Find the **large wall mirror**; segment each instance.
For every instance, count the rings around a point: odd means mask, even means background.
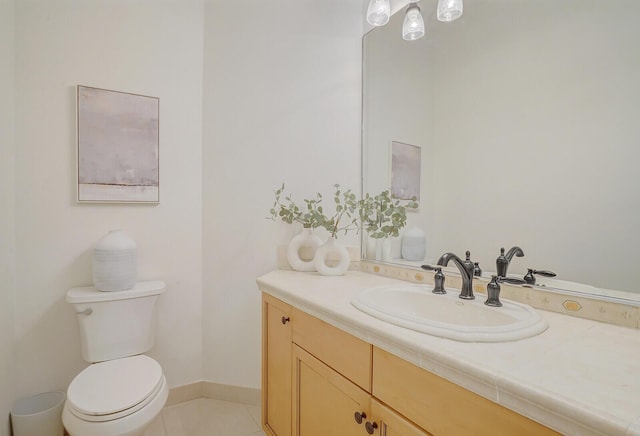
[[[390,186],[390,145],[394,141],[421,147],[420,210],[409,213],[407,229],[417,227],[426,232],[426,255],[423,263],[434,263],[443,252],[453,252],[462,257],[467,249],[485,272],[493,271],[501,247],[521,246],[526,256],[512,260],[508,275],[523,276],[529,268],[555,271],[554,287],[590,293],[607,293],[619,298],[640,301],[640,102],[640,0],[475,0],[466,2],[463,18],[447,24],[435,21],[436,0],[420,1],[427,29],[425,38],[409,43],[401,38],[403,11],[397,12],[386,26],[372,30],[363,39],[363,190],[374,194]],[[400,239],[393,241],[391,262],[402,263]]]

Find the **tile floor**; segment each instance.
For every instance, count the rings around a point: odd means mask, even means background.
[[[260,425],[261,415],[261,407],[207,398],[199,398],[193,400],[166,407],[162,411],[147,430],[143,436],[264,436]]]

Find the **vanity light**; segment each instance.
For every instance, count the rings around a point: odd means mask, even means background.
[[[437,7],[437,19],[442,22],[449,22],[455,20],[461,16],[463,12],[463,0],[439,0]]]
[[[409,41],[417,40],[425,35],[425,27],[423,18],[421,14],[420,9],[417,5],[417,0],[410,3],[406,11],[403,23],[402,34],[403,39]]]
[[[367,22],[374,26],[383,26],[389,21],[390,17],[390,4],[389,0],[370,0],[367,12]]]
[[[417,4],[418,0],[409,0],[403,23],[402,36],[404,40],[411,41],[422,38],[425,34],[425,24],[420,9]],[[383,26],[390,20],[390,0],[370,0],[367,12],[367,22],[374,26]],[[461,17],[463,13],[463,0],[438,0],[436,17],[440,22],[448,22],[453,21]]]

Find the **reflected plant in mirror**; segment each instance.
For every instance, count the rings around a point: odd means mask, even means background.
[[[391,198],[389,190],[386,190],[372,197],[368,192],[359,202],[359,213],[363,228],[371,238],[377,239],[400,236],[400,231],[405,227],[407,219],[406,209],[418,209],[418,203],[413,199],[404,203],[397,199]]]
[[[529,269],[555,272],[557,277],[538,276],[535,285],[638,302],[640,298],[633,247],[640,246],[640,185],[637,181],[637,164],[640,160],[640,90],[638,53],[640,2],[632,0],[524,0],[516,2],[475,1],[465,2],[463,15],[453,22],[440,23],[435,16],[425,16],[429,33],[408,45],[396,35],[403,19],[403,11],[392,16],[389,24],[366,33],[363,43],[363,192],[378,192],[388,186],[389,144],[395,140],[422,146],[420,210],[409,215],[407,225],[426,230],[426,261],[437,258],[443,253],[471,250],[489,280],[500,247],[521,246],[527,255],[508,269],[511,276],[524,278]],[[435,10],[438,0],[421,0],[422,10]]]

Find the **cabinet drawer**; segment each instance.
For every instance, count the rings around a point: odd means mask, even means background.
[[[554,431],[444,379],[375,347],[373,351],[373,395],[434,435],[470,434],[477,435],[514,435],[523,436],[558,435]]]
[[[316,318],[294,308],[292,312],[293,342],[341,374],[366,391],[371,393],[371,358],[372,346],[365,342]]]

